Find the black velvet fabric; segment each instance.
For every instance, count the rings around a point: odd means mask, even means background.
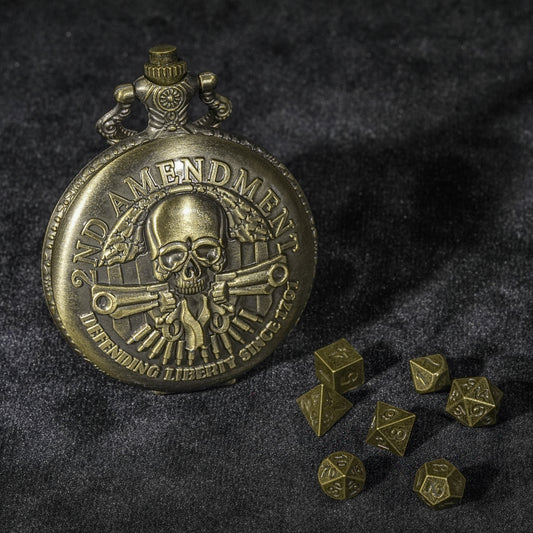
[[[533,531],[532,506],[533,190],[533,7],[530,2],[416,2],[330,1],[257,2],[97,1],[59,3],[2,1],[0,22],[2,79],[0,165],[1,184],[0,379],[0,531],[157,532],[502,531]],[[219,73],[219,92],[233,99],[234,113],[222,128],[248,137],[283,160],[304,188],[316,219],[320,247],[315,286],[301,322],[272,356],[233,386],[189,394],[158,396],[108,378],[74,354],[51,321],[40,285],[40,251],[47,220],[66,185],[106,144],[94,131],[94,122],[113,105],[112,94],[116,84],[132,81],[141,73],[150,45],[172,42],[193,70]],[[365,358],[367,382],[346,395],[355,405],[323,438],[315,437],[294,400],[316,384],[312,351],[345,336]],[[407,360],[434,352],[447,356],[453,377],[486,376],[505,393],[497,426],[470,430],[445,415],[446,392],[420,396],[413,389]],[[461,506],[434,513],[412,493],[415,472],[425,461],[444,457],[455,464],[468,480]],[[331,501],[319,488],[315,474],[323,457],[339,449],[358,454],[367,468],[367,486],[357,498],[344,502]],[[377,399],[411,411],[418,416],[405,458],[398,457],[364,443]],[[144,118],[134,118],[132,124],[140,128]]]

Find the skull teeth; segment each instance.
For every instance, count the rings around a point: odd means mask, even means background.
[[[188,295],[195,294],[204,290],[205,286],[205,280],[202,278],[198,280],[193,282],[189,281],[177,280],[176,287],[177,291],[183,294]]]

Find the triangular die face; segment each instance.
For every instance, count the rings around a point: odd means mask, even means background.
[[[339,394],[332,390],[328,389],[322,385],[322,399],[320,409],[319,428],[318,435],[320,436],[324,434],[352,407],[352,403]]]
[[[344,452],[337,452],[328,456],[329,462],[337,469],[345,475],[348,471],[350,466],[354,459],[353,456],[349,455]]]
[[[346,478],[345,485],[345,490],[346,490],[345,494],[347,499],[356,496],[363,488],[364,484],[364,480]]]
[[[346,473],[346,476],[354,479],[363,480],[364,483],[366,476],[366,472],[364,466],[362,462],[356,458],[354,458]]]
[[[468,399],[480,401],[485,403],[494,405],[494,400],[491,393],[488,381],[484,378],[478,378],[475,386],[471,388],[465,396]]]
[[[376,410],[376,420],[377,428],[380,429],[384,427],[399,421],[413,416],[413,413],[404,410],[380,401],[378,400]]]
[[[389,443],[385,438],[380,432],[379,430],[373,430],[371,429],[368,434],[366,438],[366,443],[386,450],[388,451],[392,451]]]
[[[334,499],[338,500],[342,500],[346,499],[346,478],[343,477],[321,485],[323,491],[329,496]]]
[[[463,396],[469,396],[469,392],[475,388],[478,384],[479,378],[475,377],[470,378],[460,378],[455,380]]]
[[[449,394],[447,403],[446,410],[449,411],[463,399],[463,395],[460,387],[456,379],[452,383],[451,389]]]
[[[391,451],[395,451],[399,455],[403,456],[405,453],[414,422],[414,419],[410,424],[409,421],[401,423],[397,423],[386,427],[380,430],[384,438],[388,441]]]
[[[318,473],[319,484],[323,485],[343,476],[339,469],[328,459],[321,464]]]
[[[451,406],[452,407],[447,406],[446,411],[457,419],[458,421],[467,426],[470,426],[470,421],[468,417],[466,408],[464,402],[464,400],[460,400],[460,401]]]
[[[494,408],[493,406],[474,400],[466,399],[465,398],[464,403],[465,407],[468,418],[472,427],[477,425],[486,417],[487,417]]]
[[[318,435],[320,428],[321,403],[322,393],[321,389],[324,385],[318,385],[301,396],[296,400],[301,410],[314,432]]]

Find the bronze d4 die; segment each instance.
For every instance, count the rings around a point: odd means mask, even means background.
[[[446,407],[446,411],[454,417],[462,424],[469,427],[478,427],[494,425],[496,422],[497,416],[503,396],[503,392],[484,377],[471,377],[469,378],[462,378],[453,380]]]
[[[376,408],[368,434],[366,438],[366,443],[389,451],[399,456],[404,456],[413,426],[416,418],[415,414],[401,409],[378,400]]]
[[[340,394],[342,394],[359,386],[364,383],[364,361],[362,357],[347,340],[343,338],[335,342],[315,351],[315,370],[317,378],[324,384]]]
[[[352,403],[333,390],[329,389],[324,384],[319,384],[301,396],[296,400],[307,421],[317,436],[322,436],[352,407]]]
[[[414,386],[416,391],[421,394],[442,390],[450,386],[450,375],[446,359],[440,353],[409,360],[410,368]]]

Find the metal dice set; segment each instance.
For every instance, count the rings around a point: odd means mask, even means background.
[[[314,355],[316,375],[320,383],[298,398],[297,403],[317,437],[323,435],[349,411],[353,404],[342,395],[364,384],[364,360],[346,339],[341,339],[316,351]],[[447,360],[440,353],[409,360],[414,389],[420,394],[440,391],[451,387],[445,411],[469,428],[495,425],[503,393],[485,377],[458,378],[451,381]],[[423,502],[434,509],[442,509],[458,504],[463,496],[466,480],[459,470],[446,459],[442,458],[424,463],[416,473],[413,489]],[[365,467],[359,458],[347,451],[337,451],[324,458],[318,470],[318,481],[323,491],[333,499],[342,500],[354,497],[362,491],[366,478]],[[416,418],[415,414],[378,400],[365,442],[400,456],[405,455],[412,429]]]

